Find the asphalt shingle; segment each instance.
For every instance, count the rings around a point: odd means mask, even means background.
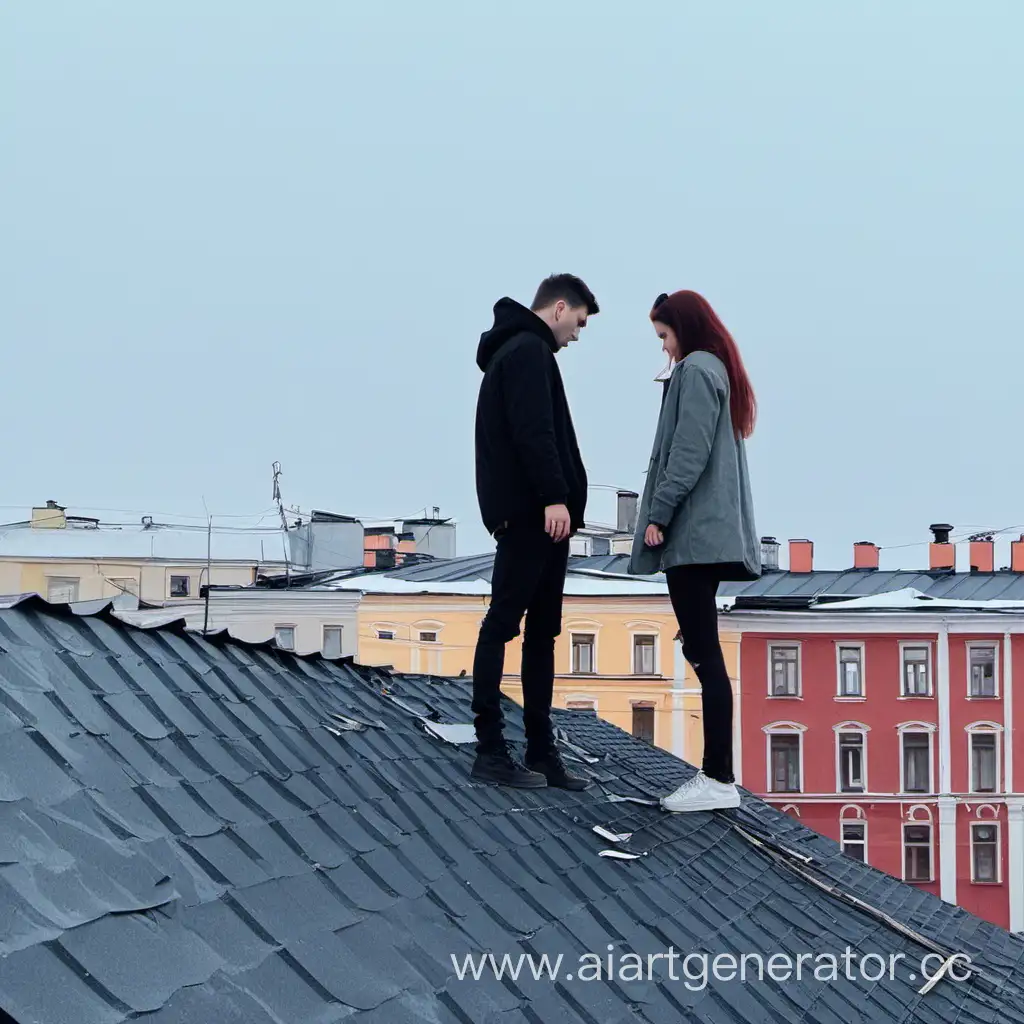
[[[841,854],[837,845],[748,795],[736,812],[675,816],[613,796],[654,797],[673,788],[692,770],[666,752],[640,742],[593,715],[557,711],[557,724],[574,744],[600,759],[574,765],[602,781],[585,793],[519,792],[475,785],[468,777],[472,751],[427,734],[417,714],[429,712],[445,722],[470,722],[471,681],[396,675],[166,629],[137,630],[102,611],[89,617],[31,600],[0,612],[0,1019],[39,1024],[179,1024],[200,1019],[237,1024],[303,1024],[346,1020],[592,1024],[670,1021],[843,1024],[861,1021],[1024,1022],[1024,941]],[[907,971],[876,981],[840,973],[835,980],[721,980],[688,984],[680,965],[687,954],[750,955],[903,954],[909,966],[933,947],[970,954],[982,973],[965,982],[942,981],[924,996]],[[559,978],[534,977],[527,963],[519,975],[460,980],[452,958],[488,953],[515,964],[525,953],[564,958]],[[880,908],[923,936],[922,943],[817,886],[805,874]],[[593,832],[594,825],[633,836],[617,846],[640,856],[628,862],[598,856],[612,844]],[[584,980],[579,957],[591,952],[606,966],[611,945],[612,977]],[[520,715],[509,705],[509,738],[521,742]],[[783,847],[814,858],[795,871]],[[653,956],[653,974],[629,974]],[[744,837],[738,825],[769,846],[765,850]]]

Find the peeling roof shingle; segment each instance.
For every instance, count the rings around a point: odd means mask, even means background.
[[[398,675],[185,633],[179,626],[139,631],[106,612],[85,617],[32,599],[0,612],[0,1009],[18,1024],[111,1024],[140,1018],[149,1024],[367,1021],[508,1022],[727,1022],[1006,1021],[1024,1024],[1024,940],[841,854],[837,845],[752,797],[736,812],[675,816],[644,803],[674,787],[692,770],[666,752],[643,744],[590,713],[556,712],[558,727],[597,762],[573,762],[598,780],[586,793],[503,790],[470,783],[471,746],[449,744],[425,731],[418,711],[433,707],[446,722],[470,722],[471,681]],[[450,958],[482,953],[564,955],[567,974],[581,954],[754,953],[843,953],[848,945],[863,953],[904,954],[911,963],[934,948],[971,954],[981,974],[962,984],[943,980],[926,995],[904,974],[892,981],[715,981],[696,991],[662,971],[654,979],[583,981],[485,977],[460,982]],[[592,827],[633,834],[621,847],[640,856],[628,862],[598,856],[609,844]],[[333,730],[337,715],[378,725]],[[521,742],[520,715],[509,707],[509,735]],[[885,911],[896,924],[854,905],[853,898]]]

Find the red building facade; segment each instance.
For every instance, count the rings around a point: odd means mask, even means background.
[[[739,777],[742,785],[799,818],[805,825],[840,842],[848,853],[1012,931],[1024,929],[1024,766],[1014,766],[1014,737],[1024,734],[1024,694],[1014,702],[1014,678],[1024,681],[1024,608],[1013,602],[934,600],[905,590],[848,600],[809,602],[804,609],[735,607],[722,627],[741,632],[739,697],[736,718]],[[933,564],[944,557],[943,544],[933,545]]]

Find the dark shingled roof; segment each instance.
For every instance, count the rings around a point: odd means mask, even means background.
[[[556,712],[574,766],[596,780],[589,792],[515,791],[470,784],[471,746],[439,740],[429,725],[470,721],[469,681],[397,675],[184,631],[179,624],[145,631],[123,625],[108,608],[87,616],[32,598],[0,611],[0,1019],[32,1024],[300,1024],[338,1021],[543,1024],[919,1021],[1024,1022],[1024,941],[841,854],[835,844],[748,795],[740,811],[671,816],[646,803],[681,782],[693,769],[586,713]],[[629,953],[844,953],[846,949],[908,957],[895,981],[835,980],[716,982],[697,992],[659,970],[654,980],[569,981],[456,978],[450,954],[564,954],[563,975],[586,951],[604,955]],[[935,949],[970,954],[978,972],[963,984],[944,979],[924,995],[908,977],[915,961]],[[612,846],[593,826],[634,834],[619,847],[639,855],[634,861],[599,857]],[[509,734],[521,741],[520,715],[509,705]]]

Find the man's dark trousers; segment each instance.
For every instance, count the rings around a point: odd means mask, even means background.
[[[526,617],[523,633],[521,678],[528,759],[546,755],[553,746],[550,716],[553,688],[555,639],[561,630],[563,590],[569,553],[569,539],[556,542],[540,527],[513,527],[499,533],[491,586],[491,603],[481,627],[474,660],[474,690],[473,701],[478,753],[495,752],[501,748],[504,720],[500,704],[505,644],[519,634],[524,612]]]

